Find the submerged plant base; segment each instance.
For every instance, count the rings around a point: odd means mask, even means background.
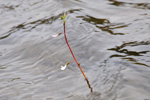
[[[86,80],[91,92],[93,92],[93,89],[90,84],[87,78]]]

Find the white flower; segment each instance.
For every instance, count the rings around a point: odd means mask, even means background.
[[[55,38],[62,34],[63,33],[59,33],[56,35],[52,35],[53,38]]]
[[[65,70],[66,68],[70,63],[71,62],[68,62],[64,65],[66,66],[61,66],[61,70]]]
[[[64,69],[68,66],[64,65],[66,66],[61,66],[61,70],[66,70]]]

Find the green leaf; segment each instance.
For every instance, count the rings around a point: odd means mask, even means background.
[[[61,16],[60,15],[61,19],[63,19],[64,24],[65,22],[66,15],[65,12],[63,16]]]

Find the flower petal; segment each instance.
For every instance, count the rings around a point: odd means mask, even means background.
[[[56,35],[52,35],[53,38],[55,38],[62,34],[63,33],[59,33]]]
[[[61,66],[61,70],[65,70],[66,68],[70,63],[71,62],[67,62],[64,66]]]
[[[61,66],[61,70],[65,70],[66,66]]]
[[[55,38],[59,35],[52,35],[53,38]]]

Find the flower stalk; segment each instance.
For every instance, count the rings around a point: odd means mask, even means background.
[[[62,20],[63,19],[64,33],[65,40],[68,47],[72,55],[72,56],[74,59],[79,68],[82,73],[84,77],[87,82],[88,85],[91,90],[92,93],[93,91],[92,87],[91,87],[89,82],[81,67],[80,64],[75,57],[73,52],[68,42],[66,34],[66,32],[65,28],[66,30],[65,25],[65,19],[66,15],[65,12],[63,18],[61,15]]]

